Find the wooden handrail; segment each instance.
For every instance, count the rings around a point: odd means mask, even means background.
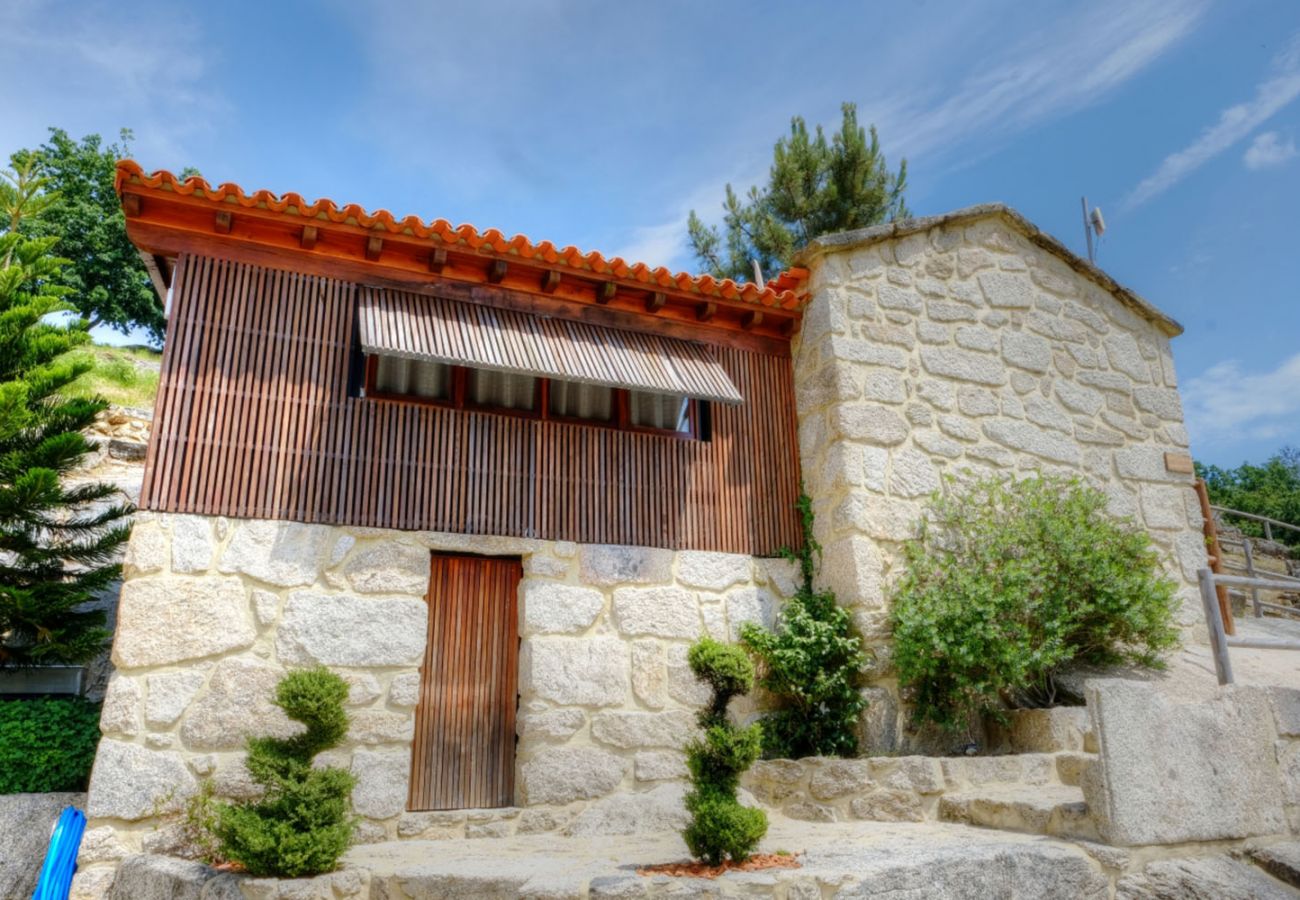
[[[1233,516],[1263,523],[1265,527],[1265,535],[1268,540],[1272,540],[1271,527],[1276,526],[1300,533],[1300,526],[1269,517],[1211,504],[1210,509],[1221,514]]]
[[[1217,531],[1204,479],[1196,478],[1195,487],[1203,517],[1203,529],[1207,548],[1209,569],[1216,575],[1221,574],[1223,554],[1218,541]],[[1226,585],[1215,584],[1223,626],[1227,635],[1235,635],[1236,630]]]

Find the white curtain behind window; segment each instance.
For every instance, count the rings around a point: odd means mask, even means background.
[[[689,432],[689,399],[683,396],[631,391],[629,395],[629,417],[632,425],[679,432]]]
[[[445,364],[425,361],[417,361],[398,357],[379,355],[375,381],[375,388],[382,393],[405,394],[431,399],[448,399],[450,367]]]
[[[551,381],[549,397],[550,413],[555,416],[603,421],[611,420],[613,409],[613,391],[611,387],[560,381]]]
[[[468,369],[467,397],[472,405],[518,410],[531,410],[534,405],[536,378],[530,375],[475,369]]]

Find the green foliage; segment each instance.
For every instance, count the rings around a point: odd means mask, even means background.
[[[253,779],[266,790],[259,801],[241,804],[214,803],[216,836],[221,857],[241,863],[252,874],[262,876],[297,877],[332,871],[350,843],[357,823],[348,806],[355,779],[348,771],[332,767],[312,767],[313,757],[339,743],[348,729],[348,720],[343,704],[349,690],[342,678],[324,668],[293,671],[278,683],[276,701],[289,717],[306,725],[306,731],[288,738],[249,738],[246,765]]]
[[[64,261],[51,255],[54,238],[27,241],[15,233],[0,234],[0,667],[84,662],[98,653],[107,637],[103,611],[85,608],[88,602],[120,576],[120,566],[111,562],[128,535],[129,504],[115,502],[121,497],[114,485],[87,483],[67,487],[62,480],[94,446],[81,433],[106,405],[100,399],[67,396],[67,386],[87,371],[88,363],[71,358],[66,352],[89,340],[82,322],[54,324],[46,317],[66,309],[67,288],[56,286]]]
[[[81,362],[84,358],[92,367],[66,389],[65,394],[71,397],[101,397],[113,405],[146,409],[152,408],[158,387],[160,374],[160,352],[147,347],[128,347],[89,345],[77,350],[70,360]]]
[[[813,515],[810,497],[802,493],[797,504],[805,538],[800,549],[784,551],[785,555],[799,564],[802,582],[795,596],[784,607],[775,632],[747,622],[741,629],[741,643],[759,662],[759,685],[775,699],[778,708],[763,717],[764,754],[770,758],[800,758],[810,756],[854,756],[858,753],[857,723],[866,704],[860,690],[861,672],[868,659],[848,612],[837,604],[834,593],[814,590],[813,579],[820,547],[813,537]]]
[[[94,326],[104,324],[125,332],[136,326],[146,329],[156,343],[162,343],[165,325],[162,308],[141,259],[126,234],[125,220],[114,186],[116,160],[127,155],[130,132],[122,129],[119,143],[106,145],[100,135],[90,135],[77,142],[61,129],[51,128],[49,138],[42,146],[16,152],[11,159],[16,172],[31,166],[44,181],[48,191],[57,195],[57,201],[35,214],[29,209],[18,229],[30,237],[59,237],[59,251],[71,261],[70,267],[60,274],[58,283],[70,288],[69,303]]]
[[[1070,664],[1160,666],[1161,655],[1178,644],[1174,623],[1175,585],[1163,575],[1148,535],[1130,522],[1109,517],[1105,495],[1076,481],[1034,478],[1009,482],[994,478],[969,484],[933,498],[919,537],[906,546],[905,572],[897,588],[891,612],[899,680],[913,703],[913,718],[955,731],[967,726],[978,712],[999,716],[1006,706],[1045,705],[1055,701],[1057,675]]]
[[[749,690],[753,685],[754,669],[748,658],[740,648],[724,644],[706,637],[692,646],[688,654],[688,662],[694,675],[712,688],[711,702],[698,716],[703,734],[685,747],[693,789],[685,797],[685,806],[693,819],[682,834],[691,853],[711,865],[718,865],[728,859],[739,861],[746,859],[766,832],[768,820],[762,810],[742,807],[735,797],[740,776],[758,757],[761,745],[761,727],[755,724],[743,729],[735,727],[727,717],[727,706],[732,698]]]
[[[1213,504],[1271,518],[1300,526],[1300,448],[1286,447],[1260,465],[1245,463],[1232,470],[1196,463],[1197,475],[1204,479],[1210,499]],[[1275,527],[1272,531],[1273,539],[1300,549],[1300,532]],[[1263,524],[1229,517],[1230,523],[1249,535],[1259,537],[1264,535]]]
[[[81,698],[36,698],[0,701],[0,794],[39,792],[82,791],[86,788],[100,735],[99,725],[100,707]]]
[[[764,273],[774,274],[788,266],[795,251],[820,235],[864,227],[909,215],[904,201],[906,162],[901,163],[896,174],[889,172],[874,125],[867,131],[858,125],[855,103],[844,103],[840,130],[828,141],[820,125],[811,136],[802,117],[792,118],[790,135],[777,141],[766,187],[752,187],[743,200],[727,185],[724,206],[725,237],[716,227],[706,226],[692,210],[688,223],[690,242],[700,263],[714,275],[742,281],[753,278],[752,261],[757,259]]]

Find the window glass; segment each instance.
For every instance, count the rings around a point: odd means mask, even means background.
[[[471,405],[516,410],[532,410],[535,404],[536,378],[531,375],[478,369],[467,369],[466,399]]]
[[[629,391],[629,420],[632,425],[676,432],[690,432],[689,399],[683,396],[634,391]]]
[[[610,421],[613,413],[613,389],[609,387],[558,381],[551,381],[549,389],[549,411],[551,415],[559,417],[587,419],[601,421]]]
[[[440,363],[379,355],[375,377],[375,389],[382,393],[413,395],[424,398],[446,400],[450,395],[450,366]]]

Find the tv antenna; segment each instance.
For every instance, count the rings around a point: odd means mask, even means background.
[[[1083,217],[1083,222],[1087,244],[1088,262],[1095,264],[1097,248],[1106,229],[1105,223],[1099,207],[1094,207],[1089,211],[1088,202],[1086,196],[1081,198],[1081,202]]]

